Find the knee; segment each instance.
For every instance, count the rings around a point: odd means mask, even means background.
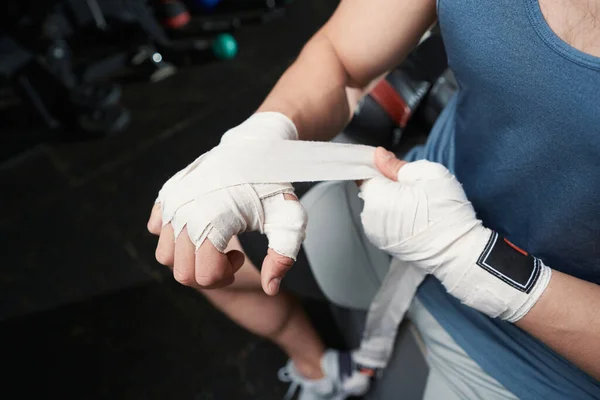
[[[299,302],[289,295],[285,293],[280,293],[277,297],[281,296],[278,309],[275,316],[274,314],[268,321],[265,321],[264,330],[264,336],[273,341],[277,342],[282,336],[290,325],[290,321],[295,318],[294,316],[304,312]]]

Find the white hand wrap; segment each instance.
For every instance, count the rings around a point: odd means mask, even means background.
[[[282,255],[295,259],[305,235],[306,217],[305,212],[299,202],[284,200],[282,193],[294,193],[290,182],[325,180],[366,179],[378,174],[373,164],[374,147],[297,141],[297,131],[291,120],[278,112],[257,113],[243,123],[224,134],[219,145],[201,156],[166,182],[155,201],[161,204],[163,224],[172,223],[176,238],[185,226],[190,238],[197,248],[207,239],[222,253],[233,236],[245,231],[259,231],[266,234],[269,240],[269,247]]]
[[[365,207],[361,215],[366,234],[375,245],[396,257],[435,275],[442,282],[449,292],[466,304],[492,317],[499,317],[513,323],[523,317],[533,306],[546,288],[551,276],[551,269],[543,264],[540,260],[514,248],[489,229],[485,228],[477,217],[460,184],[450,172],[442,165],[425,161],[417,161],[403,166],[398,173],[398,183],[382,177],[377,177],[365,182],[361,188],[361,196],[365,201]]]

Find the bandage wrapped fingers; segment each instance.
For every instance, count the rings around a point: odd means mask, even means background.
[[[496,234],[482,225],[457,179],[442,165],[425,161],[417,161],[403,166],[398,173],[398,183],[383,177],[376,177],[364,183],[361,188],[361,197],[366,201],[361,217],[367,237],[377,246],[387,251],[394,256],[434,275],[442,282],[449,292],[466,304],[483,312],[492,317],[500,317],[513,322],[524,316],[535,303],[545,288],[550,278],[550,269],[539,260],[509,246]]]
[[[306,214],[299,202],[285,199],[284,194],[294,194],[293,186],[289,183],[267,183],[255,184],[245,183],[244,169],[250,167],[230,160],[235,154],[232,149],[247,148],[251,151],[253,141],[294,140],[297,136],[294,124],[286,117],[277,113],[261,113],[253,116],[237,127],[229,131],[222,137],[221,144],[201,156],[166,182],[160,191],[156,202],[161,205],[163,225],[171,224],[176,239],[185,226],[192,242],[197,248],[207,239],[222,253],[233,236],[246,231],[259,231],[266,234],[269,240],[269,247],[282,255],[295,259],[305,235]]]

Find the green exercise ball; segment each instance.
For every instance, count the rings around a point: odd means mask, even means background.
[[[237,53],[238,49],[237,41],[235,39],[232,35],[225,33],[224,34],[220,34],[214,39],[212,49],[213,47],[213,52],[217,58],[222,59],[231,59],[235,57]]]

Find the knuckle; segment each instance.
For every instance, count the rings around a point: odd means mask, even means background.
[[[432,179],[438,179],[444,177],[449,173],[448,169],[444,166],[442,164],[438,163],[429,162],[425,171],[424,172],[425,177]]]
[[[273,265],[273,272],[277,275],[282,275],[286,273],[293,265],[294,264],[294,260],[290,258],[284,256],[278,255],[275,259]]]
[[[296,230],[305,228],[308,219],[308,215],[305,209],[299,201],[290,201],[282,199],[278,205],[277,203],[277,208],[273,210],[269,207],[265,209],[266,216],[265,216],[267,224],[272,224],[283,227],[287,230],[290,228],[295,228]]]
[[[185,286],[194,286],[195,283],[193,274],[182,272],[176,269],[174,269],[173,274],[174,279],[179,283]]]
[[[195,283],[202,287],[206,287],[214,285],[215,283],[219,281],[219,279],[216,279],[214,276],[210,275],[201,275],[195,277]]]
[[[295,204],[295,215],[298,220],[298,221],[302,221],[302,225],[304,228],[308,219],[308,214],[304,207],[298,202],[296,203]]]
[[[226,271],[222,268],[214,267],[206,269],[202,268],[197,265],[196,268],[195,281],[199,286],[204,287],[212,286],[227,277]]]
[[[147,230],[152,234],[157,235],[159,234],[161,229],[160,224],[157,223],[154,218],[152,218],[148,221],[147,226]]]
[[[399,178],[400,176],[413,181],[420,181],[435,180],[443,178],[450,174],[449,170],[444,166],[442,164],[433,162],[426,160],[421,160],[405,165],[400,171]]]
[[[364,183],[361,188],[361,196],[365,203],[365,206],[370,207],[379,207],[388,201],[388,197],[396,191],[398,187],[396,183],[383,177],[374,177]]]
[[[172,265],[173,263],[173,254],[170,252],[163,249],[159,247],[159,248],[156,249],[155,253],[155,257],[158,262],[163,265],[168,266]]]

